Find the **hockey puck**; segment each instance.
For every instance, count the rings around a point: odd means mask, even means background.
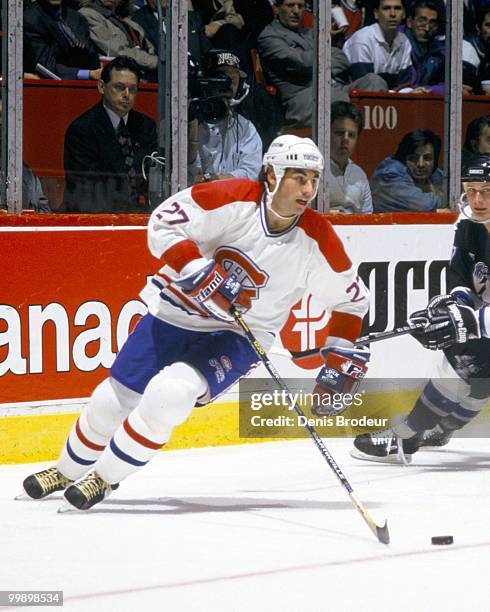
[[[434,545],[446,545],[453,544],[453,536],[449,535],[445,535],[447,536],[435,536],[431,537],[431,543]]]

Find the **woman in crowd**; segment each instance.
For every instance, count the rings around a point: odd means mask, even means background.
[[[405,135],[399,144],[395,156],[385,158],[375,169],[371,182],[371,188],[374,212],[426,212],[435,210],[442,207],[442,185],[443,173],[438,167],[441,144],[440,138],[430,130],[415,130]]]

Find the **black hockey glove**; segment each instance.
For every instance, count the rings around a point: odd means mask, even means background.
[[[481,337],[480,329],[476,313],[472,308],[458,303],[452,295],[442,295],[434,298],[430,301],[426,309],[414,312],[409,318],[409,324],[425,324],[424,329],[414,331],[410,334],[425,347],[431,350],[445,349],[456,344],[460,344]]]

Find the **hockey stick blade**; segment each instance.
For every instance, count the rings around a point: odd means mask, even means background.
[[[387,521],[386,520],[384,524],[382,527],[376,526],[376,530],[378,539],[382,544],[388,545],[390,542],[390,537],[388,529]]]
[[[352,489],[349,493],[349,495],[353,504],[363,517],[365,521],[369,527],[380,543],[387,545],[391,542],[386,519],[383,526],[377,525],[364,507],[362,503],[357,496],[355,492]]]

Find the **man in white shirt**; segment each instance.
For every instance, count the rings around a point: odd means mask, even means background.
[[[329,175],[330,211],[350,214],[355,213],[373,213],[371,193],[368,179],[364,171],[350,159],[356,146],[359,135],[362,129],[362,118],[358,109],[353,104],[341,101],[332,103],[331,112],[330,171]]]
[[[486,89],[482,87],[482,81],[486,81],[490,79],[490,5],[486,4],[486,9],[478,13],[476,17],[477,22],[475,31],[470,34],[466,34],[463,43],[463,79],[464,83],[472,87],[472,93],[479,94],[484,94]]]
[[[385,80],[390,90],[396,91],[410,85],[412,74],[411,45],[406,36],[397,30],[405,16],[402,0],[378,0],[374,13],[377,23],[360,29],[351,36],[344,45],[343,50],[350,61],[353,80],[369,73],[376,73]]]
[[[247,94],[243,84],[244,74],[240,70],[240,62],[238,57],[228,50],[213,49],[208,52],[205,60],[206,76],[229,78],[230,85],[212,93],[214,97],[223,99],[223,116],[214,118],[210,121],[199,117],[198,140],[198,151],[196,159],[189,167],[189,183],[193,184],[205,181],[229,178],[247,178],[256,181],[262,165],[262,141],[253,123],[238,113],[234,109]]]

